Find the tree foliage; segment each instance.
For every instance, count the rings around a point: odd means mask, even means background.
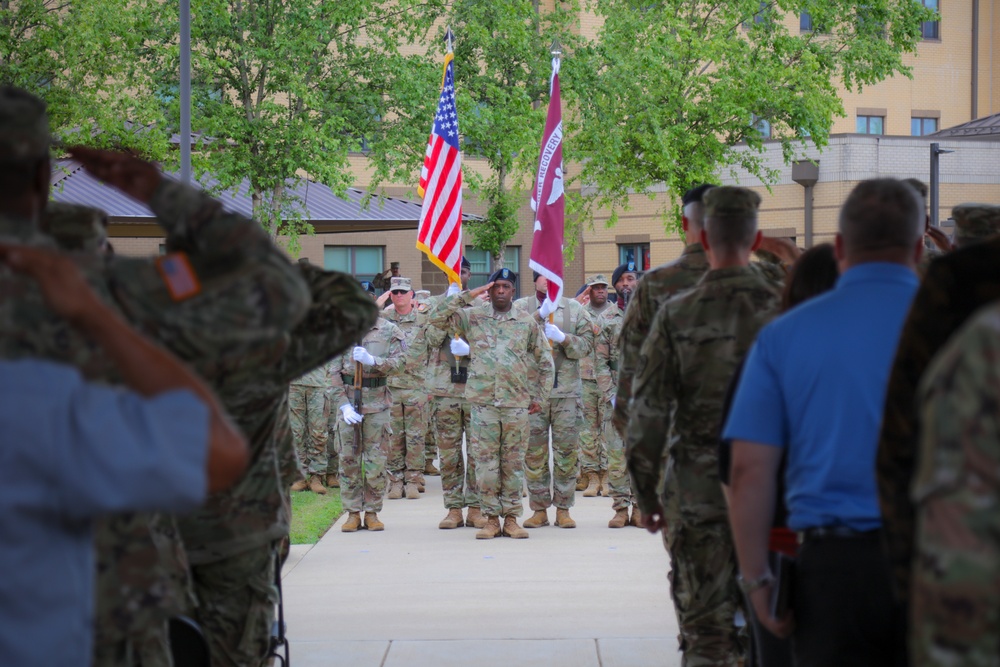
[[[406,120],[404,111],[425,59],[402,51],[405,46],[422,39],[443,7],[439,0],[395,0],[391,4],[374,0],[202,0],[192,9],[192,42],[193,130],[213,140],[199,150],[195,173],[210,173],[224,190],[248,180],[255,218],[274,235],[287,235],[294,251],[300,233],[311,233],[311,226],[295,217],[296,206],[289,189],[306,175],[340,193],[354,182],[349,155],[372,149],[388,163],[394,128]],[[177,123],[178,18],[175,4],[155,0],[140,0],[154,30],[146,56],[150,66],[152,92],[166,102],[172,124]]]
[[[834,117],[845,115],[836,83],[854,91],[898,73],[909,74],[902,55],[914,50],[920,38],[920,23],[932,15],[914,0],[657,0],[594,0],[593,9],[604,22],[595,41],[577,52],[578,65],[572,69],[574,87],[587,93],[580,95],[575,135],[566,147],[583,168],[575,180],[587,187],[573,207],[585,217],[600,205],[615,211],[627,206],[630,193],[643,193],[662,183],[674,199],[694,184],[714,179],[727,167],[741,166],[767,183],[775,179],[762,162],[766,126],[780,143],[785,160],[791,159],[796,143],[826,146]],[[800,32],[798,17],[808,11],[816,29]],[[668,205],[660,208],[665,218],[673,209]]]
[[[476,247],[489,251],[498,266],[502,266],[505,245],[520,227],[517,212],[523,197],[522,184],[526,175],[533,174],[537,163],[548,98],[551,63],[550,48],[554,39],[563,45],[572,45],[577,39],[572,32],[578,14],[572,2],[557,2],[555,10],[540,10],[538,5],[520,0],[453,0],[446,19],[455,33],[455,72],[459,125],[463,138],[466,183],[487,203],[488,211],[483,222],[464,225]],[[485,162],[488,174],[483,178],[469,167],[479,160]]]

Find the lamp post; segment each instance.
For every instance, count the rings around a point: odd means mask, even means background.
[[[939,198],[940,176],[939,155],[944,154],[953,153],[954,151],[940,148],[940,144],[935,142],[930,144],[930,181],[929,188],[930,210],[930,224],[935,227],[939,227]]]
[[[810,249],[813,245],[814,228],[813,217],[813,189],[818,180],[819,160],[799,160],[792,163],[792,180],[804,187],[804,221],[805,247]]]

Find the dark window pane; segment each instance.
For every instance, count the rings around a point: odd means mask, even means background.
[[[813,30],[813,24],[811,14],[807,12],[802,12],[800,15],[800,30],[805,32]]]

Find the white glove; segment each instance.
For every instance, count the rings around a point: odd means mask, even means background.
[[[542,304],[539,310],[539,315],[543,320],[556,311],[559,306],[555,303],[551,302],[550,300],[546,299]]]
[[[561,343],[565,341],[566,335],[559,327],[551,323],[546,323],[544,327],[545,334],[548,339],[556,343]]]
[[[470,353],[470,346],[466,341],[460,338],[453,338],[451,342],[450,347],[452,354],[457,357],[464,356],[468,356]]]
[[[612,395],[610,401],[612,407],[614,408],[616,403],[616,395]]]
[[[460,293],[462,291],[460,284],[456,283],[450,283],[447,291],[446,295],[450,297]]]
[[[353,361],[362,363],[363,365],[372,366],[375,364],[375,359],[364,347],[356,346],[353,350],[352,355]]]
[[[340,407],[343,419],[348,425],[353,425],[361,423],[363,419],[363,415],[359,414],[350,404],[345,404]]]

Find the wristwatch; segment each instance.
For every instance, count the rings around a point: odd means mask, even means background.
[[[769,571],[754,579],[747,580],[741,574],[737,576],[737,582],[740,589],[746,596],[759,589],[774,583],[775,579],[772,573]]]

